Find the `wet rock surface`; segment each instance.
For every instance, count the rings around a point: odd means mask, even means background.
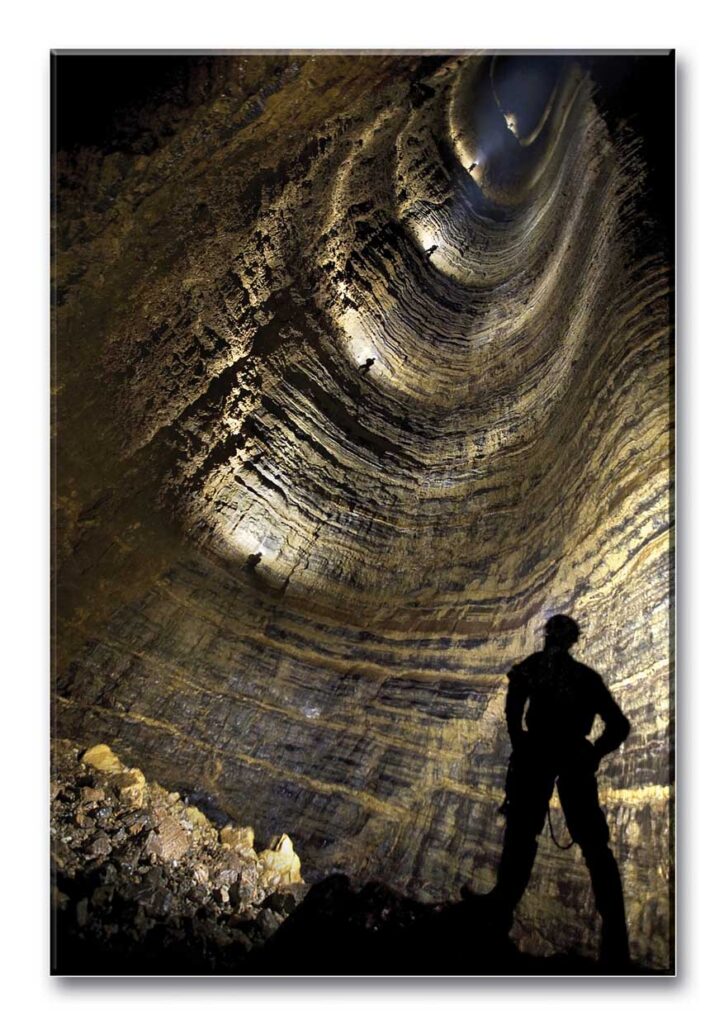
[[[220,831],[198,808],[153,782],[147,782],[138,768],[126,768],[105,744],[85,753],[65,740],[53,743],[51,795],[53,966],[56,973],[80,974],[153,973],[243,973],[250,953],[270,938],[306,890],[300,874],[300,863],[288,836],[282,836],[269,849],[256,854],[252,829],[227,825]]]

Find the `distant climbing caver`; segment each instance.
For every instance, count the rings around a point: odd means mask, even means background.
[[[555,615],[546,622],[544,648],[510,669],[505,714],[513,750],[506,785],[506,800],[501,810],[507,821],[496,886],[490,896],[508,929],[512,923],[513,912],[528,885],[537,851],[537,836],[543,831],[553,790],[556,785],[571,839],[579,845],[589,869],[596,907],[602,919],[601,962],[612,969],[625,969],[630,960],[621,879],[609,842],[609,829],[598,800],[596,773],[601,759],[619,746],[629,734],[630,724],[596,672],[574,659],[568,651],[580,636],[576,621],[564,615]],[[598,714],[606,728],[593,744],[587,739]]]

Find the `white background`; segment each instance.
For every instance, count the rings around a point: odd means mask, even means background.
[[[722,641],[721,477],[722,473],[722,255],[722,35],[712,0],[649,3],[620,0],[563,2],[397,3],[387,0],[339,3],[157,0],[17,2],[2,4],[0,237],[2,241],[0,371],[2,426],[2,552],[7,565],[0,588],[4,648],[0,668],[4,704],[0,801],[0,894],[2,1013],[12,1022],[41,1014],[53,1021],[189,1021],[204,1018],[271,1021],[393,1019],[404,1021],[497,1019],[564,1022],[708,1020],[722,1011],[718,1000],[724,975],[724,909],[722,905],[724,764]],[[49,526],[49,343],[48,338],[49,48],[438,48],[676,48],[679,68],[678,445],[679,961],[678,979],[412,981],[283,981],[221,980],[76,981],[48,978],[47,868],[48,602]]]

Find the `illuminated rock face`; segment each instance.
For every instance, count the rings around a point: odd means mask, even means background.
[[[378,877],[421,898],[453,897],[466,880],[482,890],[492,885],[503,834],[499,806],[509,750],[502,716],[507,667],[541,644],[541,626],[550,612],[573,614],[583,628],[577,656],[600,671],[633,724],[630,739],[600,770],[601,793],[623,877],[634,955],[653,966],[669,965],[670,769],[670,268],[643,209],[644,166],[633,135],[612,134],[598,109],[590,78],[574,63],[528,58],[222,57],[207,63],[208,82],[145,154],[85,151],[59,160],[57,237],[57,734],[88,743],[105,742],[168,786],[205,791],[262,837],[289,831],[310,881],[336,866],[358,878]],[[545,835],[515,936],[526,950],[595,949],[595,912],[579,852],[560,853]]]

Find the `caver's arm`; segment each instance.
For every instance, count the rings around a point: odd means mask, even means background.
[[[509,683],[506,700],[505,712],[507,727],[514,750],[525,734],[522,722],[525,705],[529,695],[529,689],[525,671],[521,665],[514,665],[508,674]]]
[[[599,761],[605,756],[620,746],[630,732],[630,723],[610,693],[600,677],[598,677],[598,686],[599,690],[597,712],[603,720],[605,727],[603,732],[594,743],[593,747]]]

